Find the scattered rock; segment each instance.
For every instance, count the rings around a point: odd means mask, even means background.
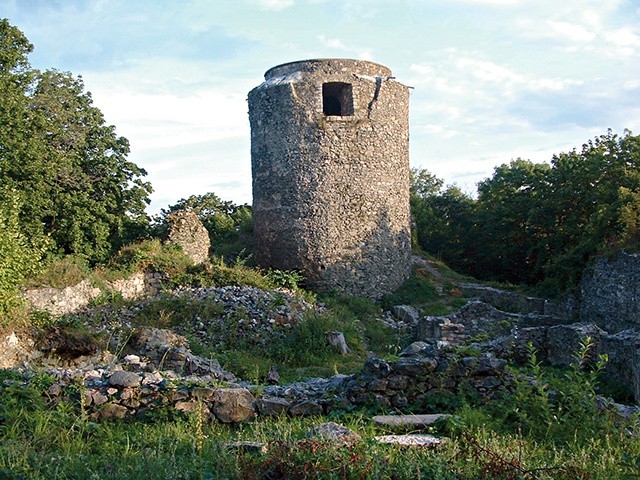
[[[271,365],[267,376],[267,383],[274,385],[278,384],[280,380],[280,375],[275,365]]]
[[[192,413],[196,412],[200,410],[201,414],[206,418],[209,417],[210,412],[206,405],[204,405],[196,400],[191,400],[187,401],[180,401],[176,402],[174,408],[179,411],[187,413]]]
[[[122,371],[115,371],[109,378],[109,384],[118,387],[138,387],[141,383],[141,377],[137,374],[132,372]]]
[[[288,413],[293,416],[318,416],[323,414],[323,410],[322,406],[318,403],[314,401],[307,400],[302,400],[289,406]]]
[[[309,436],[314,437],[319,437],[323,439],[341,443],[355,443],[361,440],[361,436],[357,433],[342,425],[332,422],[327,422],[314,426],[309,433]]]
[[[439,421],[452,417],[448,414],[418,414],[414,415],[379,415],[373,417],[373,421],[377,424],[389,427],[403,427],[405,426],[415,428],[424,428],[433,425]]]
[[[121,405],[113,403],[105,405],[101,411],[100,415],[102,419],[124,419],[128,412],[127,408]]]
[[[418,322],[420,315],[418,311],[415,307],[408,305],[399,305],[392,307],[391,312],[397,320],[404,323],[409,326],[413,326]]]
[[[410,435],[390,435],[376,436],[375,440],[381,443],[415,447],[433,447],[438,446],[444,443],[444,439],[426,434],[412,434]]]
[[[263,396],[256,401],[256,406],[260,414],[264,416],[277,416],[281,415],[286,414],[291,403],[287,400],[282,398],[275,397]]]
[[[206,387],[194,387],[191,391],[191,396],[196,399],[201,401],[205,400],[210,400],[214,397],[216,390],[212,388]]]
[[[93,405],[99,406],[104,404],[109,400],[108,396],[97,390],[89,391],[91,395]]]
[[[140,363],[140,357],[137,355],[135,355],[131,354],[124,357],[123,361],[127,363],[131,363],[133,364]]]
[[[62,387],[60,383],[54,383],[49,387],[48,392],[49,395],[56,397],[62,394]]]
[[[347,355],[351,353],[351,351],[348,347],[343,333],[341,332],[336,331],[332,332],[328,332],[326,335],[328,344],[336,348],[341,355]]]
[[[406,357],[426,355],[431,355],[435,353],[437,349],[436,347],[426,342],[422,341],[414,342],[405,348],[399,355],[401,357]]]

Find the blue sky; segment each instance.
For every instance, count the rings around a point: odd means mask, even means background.
[[[310,58],[339,57],[367,59],[389,66],[398,80],[414,88],[411,95],[411,165],[425,169],[473,194],[476,182],[491,175],[494,167],[517,157],[549,162],[553,154],[573,149],[610,128],[621,134],[625,128],[640,134],[640,2],[636,0],[365,0],[0,0],[0,15],[22,30],[36,47],[29,60],[35,68],[57,68],[80,76],[109,123],[132,142],[131,160],[147,170],[154,189],[150,214],[189,195],[213,192],[225,200],[251,202],[250,151],[246,97],[249,90],[261,83],[265,70],[282,63]]]

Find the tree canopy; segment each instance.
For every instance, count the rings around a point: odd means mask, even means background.
[[[150,184],[141,180],[147,173],[126,158],[130,151],[127,139],[116,134],[115,127],[106,124],[102,112],[94,106],[90,93],[85,92],[82,78],[54,70],[41,71],[31,68],[27,58],[33,47],[21,31],[4,19],[0,23],[0,122],[0,186],[20,192],[22,199],[19,215],[21,229],[29,238],[48,237],[55,252],[80,254],[93,261],[102,261],[130,237],[132,231],[149,222],[144,210],[149,201]]]
[[[581,149],[555,155],[549,163],[535,163],[519,158],[495,168],[493,176],[478,183],[478,197],[474,200],[450,186],[445,189],[427,171],[412,177],[422,185],[412,187],[412,204],[419,246],[430,253],[440,256],[452,266],[479,278],[540,285],[548,293],[558,293],[577,284],[585,267],[594,256],[623,248],[637,249],[640,244],[640,137],[626,130],[621,137],[610,131],[584,144]]]

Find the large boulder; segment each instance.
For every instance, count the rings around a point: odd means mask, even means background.
[[[256,414],[254,406],[256,400],[249,390],[242,388],[220,388],[215,391],[213,397],[213,413],[217,419],[224,423],[240,423],[254,418]]]

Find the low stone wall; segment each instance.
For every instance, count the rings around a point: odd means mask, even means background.
[[[182,345],[185,340],[168,331],[149,328],[134,339],[131,347],[150,356],[129,355],[117,361],[109,352],[102,352],[91,359],[79,358],[63,367],[57,366],[43,369],[57,380],[44,394],[55,401],[74,401],[84,409],[84,413],[94,420],[121,418],[145,417],[160,409],[199,413],[213,421],[236,423],[251,419],[258,415],[265,416],[279,415],[304,416],[324,414],[351,406],[373,405],[398,411],[433,404],[432,400],[446,394],[457,395],[464,390],[480,398],[491,399],[510,388],[512,377],[505,369],[506,362],[488,354],[472,357],[439,350],[422,342],[411,344],[396,363],[372,358],[365,363],[362,371],[354,375],[339,375],[326,379],[314,379],[304,383],[264,387],[262,395],[255,397],[251,385],[240,382],[231,374],[222,370],[216,361],[195,356]],[[33,376],[26,374],[22,383],[27,384]]]
[[[90,281],[84,280],[79,284],[61,289],[57,289],[48,287],[28,290],[24,292],[23,296],[34,309],[46,311],[54,315],[60,315],[72,312],[87,305],[92,300],[99,296],[101,292],[100,289],[92,286]]]
[[[377,404],[386,408],[403,409],[410,406],[415,407],[429,405],[433,399],[447,393],[458,395],[463,391],[472,392],[482,398],[493,399],[512,385],[513,377],[505,371],[506,361],[498,358],[489,353],[476,356],[463,356],[458,353],[442,351],[421,342],[416,342],[406,349],[401,359],[391,363],[375,358],[367,360],[361,372],[345,382],[343,396],[350,404],[357,405]]]
[[[432,344],[445,344],[457,346],[473,343],[482,351],[491,351],[501,358],[524,362],[528,361],[529,351],[527,346],[530,342],[534,346],[538,360],[545,362],[553,366],[568,366],[576,361],[576,355],[585,339],[589,337],[593,343],[587,359],[594,360],[601,354],[606,354],[609,360],[605,368],[606,378],[620,384],[629,392],[635,392],[635,400],[640,404],[640,366],[637,361],[640,350],[640,329],[632,329],[611,333],[592,322],[565,323],[568,321],[554,316],[530,314],[526,315],[504,312],[480,301],[472,301],[455,313],[443,317],[427,316],[420,318],[415,325],[415,336],[417,340],[426,341]]]
[[[518,314],[529,315],[552,316],[557,318],[568,319],[576,318],[576,311],[575,300],[572,296],[559,300],[553,300],[525,295],[519,293],[472,283],[460,283],[459,286],[466,296],[475,298],[480,301],[491,305],[497,309]]]

